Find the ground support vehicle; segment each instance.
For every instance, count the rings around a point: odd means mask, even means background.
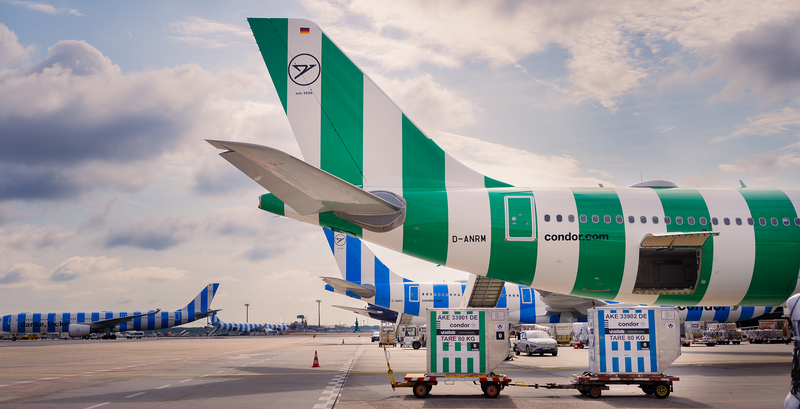
[[[776,320],[763,320],[759,321],[758,329],[750,329],[746,332],[748,341],[753,344],[766,343],[784,343],[789,344],[792,339],[792,335],[790,332],[790,327],[787,320],[783,319],[778,319]]]
[[[588,346],[590,334],[589,333],[588,323],[572,323],[572,335],[570,345],[571,346],[577,349],[582,349]]]
[[[508,386],[540,388],[549,389],[576,389],[583,395],[598,399],[602,395],[602,390],[610,390],[609,385],[638,385],[645,394],[654,396],[661,399],[667,398],[673,390],[673,382],[678,381],[679,378],[661,374],[656,375],[604,374],[595,374],[588,372],[578,375],[573,375],[572,383],[568,384],[559,384],[553,383],[529,385],[519,381]]]
[[[504,308],[466,308],[440,309],[427,309],[426,315],[428,320],[427,328],[431,328],[426,354],[426,373],[409,373],[400,381],[395,381],[389,360],[390,356],[384,345],[384,352],[392,388],[410,387],[417,398],[425,398],[434,386],[442,382],[446,385],[452,385],[456,382],[472,382],[480,385],[485,397],[496,398],[511,381],[507,376],[493,372],[507,358],[509,352],[508,329],[508,310]]]
[[[400,327],[398,331],[398,338],[402,337],[400,340],[400,347],[411,347],[416,350],[421,348],[427,346],[427,334],[426,327],[421,325],[408,325]]]
[[[386,345],[390,345],[395,347],[397,343],[395,333],[395,326],[380,326],[380,334],[379,347],[382,347]]]

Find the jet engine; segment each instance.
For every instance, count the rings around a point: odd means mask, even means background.
[[[91,332],[91,327],[86,324],[70,324],[68,328],[69,336],[77,338],[89,336]]]

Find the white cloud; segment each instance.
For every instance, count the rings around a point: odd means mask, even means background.
[[[103,256],[98,257],[87,256],[83,257],[72,257],[63,262],[50,274],[49,279],[56,282],[63,282],[83,278],[100,279],[116,283],[120,282],[157,282],[181,280],[191,275],[187,270],[171,267],[159,267],[151,266],[126,269],[119,266],[121,258],[110,258]],[[122,287],[115,287],[112,291],[117,293],[119,289],[126,290]]]
[[[221,48],[229,46],[232,41],[240,42],[244,39],[252,39],[252,34],[248,29],[209,20],[196,16],[190,16],[186,20],[169,23],[169,26],[171,31],[177,34],[177,36],[167,36],[173,41],[184,43],[199,48]]]
[[[104,256],[96,257],[86,256],[88,257],[72,257],[61,263],[53,272],[50,276],[50,280],[58,282],[65,281],[70,281],[80,277],[97,275],[109,271],[120,263],[120,258],[108,258]]]
[[[0,134],[8,135],[0,152],[0,172],[15,177],[0,179],[0,199],[31,199],[50,200],[77,197],[94,190],[103,189],[132,192],[149,187],[172,166],[192,168],[198,155],[209,157],[213,149],[201,142],[203,138],[217,138],[221,135],[240,140],[264,139],[285,127],[274,125],[277,112],[271,105],[248,101],[244,95],[262,93],[269,87],[266,79],[236,71],[223,71],[215,75],[193,64],[125,75],[108,57],[84,41],[64,40],[49,48],[47,58],[12,70],[0,71]]]
[[[0,229],[0,248],[5,247],[25,251],[47,248],[48,247],[57,248],[63,245],[75,236],[74,231],[61,227],[53,225],[41,226],[26,225],[10,229]]]
[[[749,1],[729,1],[723,5],[700,1],[671,1],[655,3],[646,1],[564,2],[524,2],[444,1],[437,2],[415,1],[308,0],[302,3],[319,24],[352,56],[371,60],[386,70],[413,69],[424,63],[450,68],[459,68],[468,61],[486,61],[491,67],[515,66],[526,57],[556,47],[564,48],[568,54],[566,61],[574,102],[594,98],[613,112],[625,96],[636,91],[648,77],[665,71],[672,64],[664,45],[678,45],[678,53],[714,59],[719,57],[718,50],[738,34],[800,11],[800,5],[792,1],[772,2],[769,7]],[[737,75],[719,71],[733,82],[737,81]],[[756,71],[764,68],[751,64]]]
[[[585,175],[589,170],[580,169],[578,160],[569,156],[545,156],[532,153],[523,150],[464,136],[439,131],[434,138],[438,145],[465,165],[485,175],[504,182],[519,186],[553,187],[560,186],[597,186],[599,182],[607,186],[613,186],[609,182]],[[605,174],[595,170],[591,173]]]
[[[85,16],[82,14],[76,9],[68,8],[56,8],[55,6],[45,3],[40,3],[25,1],[13,0],[9,0],[8,3],[25,7],[33,10],[42,12],[53,15],[62,15]]]
[[[751,136],[768,136],[785,134],[789,132],[796,132],[800,137],[800,100],[795,100],[793,106],[787,106],[757,115],[753,117],[747,118],[746,123],[737,125],[734,131],[727,135],[714,138],[711,142],[720,142],[728,140],[745,138]]]
[[[430,74],[423,74],[404,81],[379,77],[373,78],[379,87],[396,102],[421,129],[456,129],[476,124],[481,109],[477,107],[469,100],[463,97],[456,92],[436,82]]]
[[[33,47],[25,48],[19,44],[16,34],[9,29],[4,24],[0,23],[0,69],[10,66],[18,62],[23,62],[29,59],[30,55],[33,50]]]

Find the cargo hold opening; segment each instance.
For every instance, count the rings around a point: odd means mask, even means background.
[[[699,279],[702,260],[702,247],[710,236],[718,236],[719,232],[701,232],[699,233],[679,233],[649,234],[645,236],[640,245],[637,276],[633,290],[633,294],[694,294]]]

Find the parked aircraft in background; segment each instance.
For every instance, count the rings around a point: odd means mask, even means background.
[[[392,271],[358,238],[324,229],[323,230],[342,277],[322,277],[326,290],[364,301],[369,304],[364,308],[335,306],[368,317],[388,322],[396,322],[399,313],[417,317],[428,308],[450,308],[460,305],[467,284],[463,282],[414,282]],[[552,323],[585,322],[588,308],[617,303],[574,296],[543,292],[527,287],[506,283],[496,307],[509,309],[509,318],[512,323],[535,324]],[[679,307],[680,321],[703,321],[734,322],[758,317],[772,311],[772,307]],[[412,323],[425,324],[423,317]]]
[[[12,339],[16,340],[17,335],[49,333],[68,333],[70,337],[86,337],[93,333],[102,333],[104,338],[116,338],[114,332],[127,331],[156,330],[168,328],[192,322],[203,318],[220,310],[211,310],[210,307],[218,287],[218,282],[207,285],[189,304],[179,310],[171,312],[163,312],[159,309],[146,312],[105,312],[23,313],[2,316],[2,329],[0,335],[12,334]]]
[[[216,148],[227,150],[220,155],[272,193],[260,196],[260,209],[355,236],[398,252],[477,275],[537,288],[549,292],[647,305],[779,305],[798,290],[800,267],[800,189],[702,189],[681,189],[668,181],[648,181],[625,187],[532,188],[516,187],[480,174],[448,155],[401,111],[314,22],[300,19],[249,19],[250,26],[303,155],[304,161],[272,148],[239,142],[209,141]]]
[[[282,324],[267,324],[245,323],[227,323],[220,320],[216,314],[211,314],[210,317],[211,321],[211,325],[215,329],[210,333],[212,334],[220,330],[242,332],[254,332],[270,330],[282,331],[282,332],[287,330],[289,326]]]

